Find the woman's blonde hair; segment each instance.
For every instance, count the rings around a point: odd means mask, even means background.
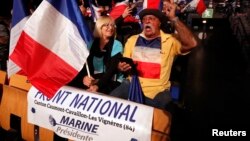
[[[107,16],[100,16],[102,17],[98,18],[95,24],[95,26],[93,34],[94,37],[98,38],[102,37],[101,29],[104,24],[107,24],[114,21],[113,20],[111,17]],[[114,37],[116,33],[116,29],[114,29]]]

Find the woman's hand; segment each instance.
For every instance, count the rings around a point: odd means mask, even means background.
[[[92,83],[95,79],[93,77],[85,76],[83,79],[83,84],[88,87],[90,87]]]
[[[99,88],[97,85],[92,85],[88,88],[90,89],[87,89],[87,91],[92,92],[97,92]]]

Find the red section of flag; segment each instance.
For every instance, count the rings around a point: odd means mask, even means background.
[[[199,15],[203,15],[201,14],[206,10],[206,6],[204,2],[204,0],[199,0],[198,4],[197,5],[196,10]]]
[[[152,8],[159,9],[160,5],[160,2],[162,1],[158,0],[147,0],[147,7],[145,8]]]
[[[22,32],[16,47],[13,53],[10,57],[17,65],[21,67],[25,74],[29,74],[28,78],[32,85],[34,86],[49,98],[53,97],[53,96],[60,87],[66,84],[72,80],[78,72],[78,71],[64,61],[58,56],[34,40],[24,32]]]
[[[161,67],[160,64],[154,63],[145,62],[135,61],[135,62],[137,65],[138,76],[145,78],[158,79],[160,78]]]

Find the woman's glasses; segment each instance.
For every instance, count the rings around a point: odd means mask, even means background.
[[[116,28],[116,25],[112,23],[105,23],[107,24],[103,24],[102,27],[107,27],[105,28],[111,27],[112,28]]]

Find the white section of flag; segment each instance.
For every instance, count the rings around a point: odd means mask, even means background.
[[[56,54],[65,61],[69,64],[73,66],[76,70],[80,70],[82,68],[83,64],[82,65],[82,60],[86,60],[89,53],[88,49],[83,46],[87,46],[86,44],[81,37],[76,26],[68,19],[63,15],[56,10],[51,4],[45,1],[46,2],[41,3],[40,8],[35,11],[29,21],[26,25],[25,29],[24,29],[26,33],[39,43]],[[41,16],[44,19],[40,20]],[[42,16],[44,15],[51,15],[49,16]],[[37,28],[37,26],[41,27],[42,28]],[[43,10],[46,9],[46,11]]]

